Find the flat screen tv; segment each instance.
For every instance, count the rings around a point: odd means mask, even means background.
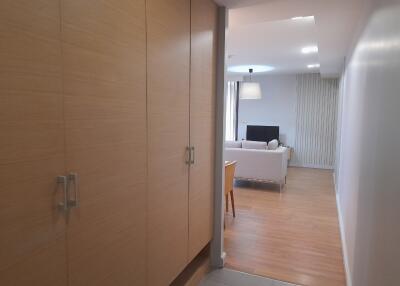
[[[262,126],[248,125],[247,128],[246,136],[246,140],[255,141],[268,142],[276,138],[279,142],[279,126]]]

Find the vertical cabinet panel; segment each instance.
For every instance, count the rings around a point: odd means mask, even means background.
[[[66,170],[78,173],[80,178],[79,187],[80,207],[70,210],[67,235],[68,239],[69,282],[70,286],[101,285],[144,285],[146,269],[145,257],[146,231],[146,63],[145,1],[116,0],[100,1],[63,0],[61,5],[62,15],[62,35],[65,111],[66,153]]]
[[[3,0],[0,4],[0,161],[0,285],[37,285],[48,286],[57,285],[66,286],[65,217],[55,206],[61,198],[62,188],[56,188],[56,177],[64,173],[64,144],[62,87],[59,2],[49,0],[33,1],[13,0]]]
[[[199,252],[212,238],[213,214],[214,166],[215,134],[215,112],[216,90],[215,86],[216,50],[216,43],[217,7],[213,1],[209,0],[191,0],[191,75],[190,98],[190,143],[194,148],[194,163],[191,167],[190,171],[189,206],[189,258],[193,259]]]
[[[148,133],[148,201],[147,207],[148,215],[148,286],[168,285],[186,265],[188,256],[188,167],[185,163],[186,157],[185,149],[189,144],[189,77],[190,55],[190,0],[147,0],[147,33],[148,45],[147,67]]]

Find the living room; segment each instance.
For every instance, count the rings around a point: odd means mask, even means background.
[[[317,25],[317,19],[331,16],[328,10],[318,18],[311,13],[270,20],[260,12],[266,7],[278,10],[283,7],[276,3],[231,9],[229,13],[229,27],[227,31],[227,74],[225,128],[225,214],[224,249],[226,253],[226,268],[300,285],[346,285],[346,279],[339,221],[337,210],[333,171],[335,167],[336,157],[339,94],[342,83],[340,77],[342,63],[348,43],[323,25]],[[326,48],[328,39],[320,36],[324,31],[335,39],[335,47]]]

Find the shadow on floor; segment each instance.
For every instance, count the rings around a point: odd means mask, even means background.
[[[275,192],[279,192],[279,185],[277,184],[272,183],[268,182],[250,181],[248,180],[239,180],[235,179],[235,183],[234,186],[240,188],[247,188],[264,191]]]
[[[258,276],[245,273],[225,268],[221,269],[215,270],[210,273],[200,282],[199,286],[294,286],[296,285],[280,281]]]

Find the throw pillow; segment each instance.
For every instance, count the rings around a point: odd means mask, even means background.
[[[268,149],[271,150],[276,150],[278,148],[279,144],[278,140],[275,139],[268,142]]]

